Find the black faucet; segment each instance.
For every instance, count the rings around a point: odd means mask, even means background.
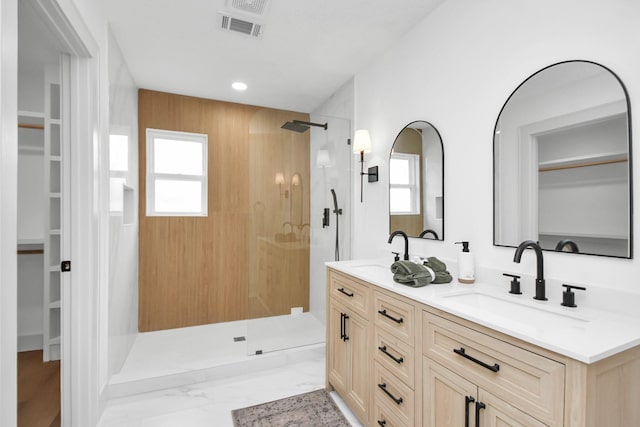
[[[408,241],[408,237],[405,232],[398,230],[391,232],[388,242],[390,244],[395,236],[397,235],[401,235],[404,239],[404,257],[403,255],[404,260],[409,260]]]
[[[564,239],[559,241],[554,250],[557,251],[563,251],[565,247],[569,247],[569,252],[579,253],[579,250],[577,244],[573,241],[568,239]]]
[[[513,261],[516,263],[520,263],[522,254],[527,247],[533,248],[536,254],[537,262],[537,273],[534,299],[539,300],[548,300],[545,296],[545,283],[543,269],[543,257],[542,250],[539,244],[531,240],[525,240],[517,247]]]
[[[427,230],[424,230],[420,233],[419,238],[423,238],[428,234],[434,235],[433,236],[436,241],[437,240],[439,239],[437,234],[434,230],[430,229],[425,229]]]

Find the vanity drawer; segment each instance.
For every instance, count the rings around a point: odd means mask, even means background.
[[[378,363],[374,363],[374,400],[378,406],[388,409],[391,417],[408,426],[413,425],[415,405],[414,402],[414,391]]]
[[[423,316],[423,354],[484,389],[527,413],[534,414],[541,420],[548,424],[561,425],[563,420],[565,371],[563,364],[449,320],[424,311]]]
[[[414,377],[415,355],[414,348],[403,341],[378,328],[375,328],[374,338],[375,350],[375,360],[387,369],[411,388],[414,389]]]
[[[396,414],[393,410],[389,409],[387,405],[375,398],[374,404],[373,415],[373,423],[372,423],[374,427],[409,427],[409,425],[405,423],[398,418]]]
[[[374,292],[374,313],[376,326],[387,331],[395,337],[399,338],[411,346],[414,346],[415,321],[414,306],[379,292]]]
[[[348,276],[330,270],[329,283],[330,295],[338,301],[357,312],[365,318],[369,318],[369,290],[367,286]]]

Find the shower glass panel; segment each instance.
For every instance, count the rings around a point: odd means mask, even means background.
[[[348,120],[310,117],[306,114],[266,109],[257,111],[250,124],[249,147],[249,215],[250,219],[248,271],[249,275],[247,335],[247,354],[253,355],[324,342],[325,337],[324,320],[324,261],[333,260],[335,237],[329,238],[331,228],[322,228],[322,209],[329,206],[331,183],[328,178],[343,186],[338,197],[345,203],[349,198],[349,148],[347,143],[351,126]],[[317,153],[321,146],[328,153],[331,139],[342,141],[341,154],[331,147],[335,161],[318,166]],[[343,214],[340,226],[343,253],[348,253],[348,240],[343,237],[349,230]],[[316,126],[282,126],[294,121],[310,123],[327,124],[327,128]],[[335,214],[330,225],[335,225]]]

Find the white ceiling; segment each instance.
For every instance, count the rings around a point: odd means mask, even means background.
[[[233,12],[232,16],[262,24],[262,35],[258,38],[220,30],[219,11],[236,11],[231,6],[231,0],[102,0],[112,30],[138,87],[207,98],[305,112],[311,112],[359,71],[385,50],[444,0],[267,0],[264,16]],[[245,82],[250,87],[244,92],[235,92],[230,84],[237,80]],[[250,3],[263,0],[239,0]]]

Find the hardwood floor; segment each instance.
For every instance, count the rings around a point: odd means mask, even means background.
[[[41,350],[22,352],[18,353],[18,427],[59,427],[61,422],[60,417],[60,361],[48,362],[44,363],[42,359],[43,355]]]

